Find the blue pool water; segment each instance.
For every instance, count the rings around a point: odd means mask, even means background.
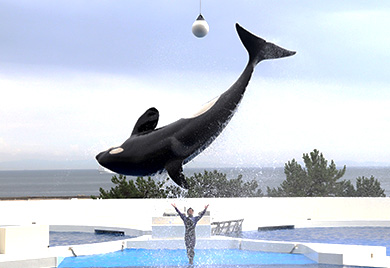
[[[388,256],[390,256],[390,227],[333,227],[331,228],[302,228],[267,231],[250,231],[241,233],[240,237],[244,238],[260,240],[269,240],[278,241],[297,242],[323,243],[338,244],[365,245],[376,246],[382,246],[386,247]]]
[[[156,250],[134,249],[128,249],[111,253],[96,255],[73,257],[65,258],[58,267],[63,268],[81,268],[102,267],[154,267],[187,266],[188,262],[185,249],[170,250],[164,249]],[[307,265],[316,265],[308,267],[319,267],[316,263],[302,255],[298,254],[264,253],[265,252],[246,251],[235,249],[216,250],[210,249],[197,249],[193,265],[200,267],[252,267],[268,265],[276,266],[274,265],[288,265],[288,267],[295,267],[295,265],[307,267]]]
[[[240,237],[249,239],[298,242],[329,243],[362,245],[383,246],[387,247],[387,255],[390,256],[390,227],[333,227],[331,228],[300,228],[283,230],[265,231],[257,231],[241,232]],[[243,251],[235,249],[217,250],[208,250],[196,249],[195,263],[195,267],[225,268],[240,267],[252,268],[256,267],[311,268],[338,268],[341,266],[317,264],[304,256],[299,254],[268,253],[251,251]],[[118,268],[141,267],[186,267],[188,262],[185,250],[164,250],[124,249],[126,250],[112,253],[96,255],[73,257],[65,258],[58,267],[63,268],[91,268],[114,267]],[[120,239],[126,239],[130,237],[107,235],[102,235],[91,233],[72,233],[50,232],[50,245],[69,245],[101,242]]]
[[[59,246],[75,245],[95,243],[99,243],[118,240],[129,239],[134,237],[130,236],[123,235],[107,234],[103,234],[83,232],[62,232],[50,231],[50,239],[49,243],[50,247]]]

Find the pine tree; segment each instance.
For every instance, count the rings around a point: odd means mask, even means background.
[[[322,153],[315,149],[314,151],[309,154],[303,154],[303,158],[306,168],[304,168],[294,159],[285,164],[284,172],[287,178],[282,182],[281,186],[276,189],[267,187],[268,196],[302,197],[334,196],[339,196],[344,190],[343,186],[346,185],[344,181],[339,182],[338,180],[345,174],[346,166],[344,166],[342,170],[337,170],[336,166],[333,159],[328,167],[328,162],[324,157]]]
[[[114,175],[111,180],[116,186],[107,191],[102,188],[98,189],[100,193],[99,198],[105,199],[116,198],[114,199],[129,198],[165,198],[169,195],[164,188],[165,181],[160,181],[156,182],[149,176],[147,180],[142,177],[139,177],[135,180],[127,180],[125,175],[120,175]]]
[[[380,183],[379,181],[372,176],[369,178],[362,176],[363,177],[358,177],[356,180],[356,191],[355,196],[362,197],[385,197],[385,190],[381,188]]]
[[[332,159],[328,167],[328,162],[321,153],[316,149],[309,154],[303,154],[303,158],[305,165],[305,169],[294,159],[285,164],[284,170],[286,178],[278,188],[272,188],[267,187],[267,195],[273,197],[327,197],[331,196],[346,197],[385,197],[384,190],[380,186],[380,182],[372,176],[370,179],[363,177],[358,177],[356,181],[356,190],[350,181],[344,180],[340,180],[345,173],[346,169],[345,164],[342,169],[338,170]]]
[[[193,176],[187,179],[189,186],[189,190],[185,196],[191,198],[216,197],[256,197],[263,196],[262,192],[258,184],[255,180],[249,181],[244,183],[241,175],[234,179],[228,179],[225,173],[220,173],[216,170],[209,172],[205,170],[204,174],[198,173]]]
[[[126,176],[120,175],[114,175],[111,180],[116,185],[107,191],[102,188],[99,189],[100,193],[99,198],[105,199],[114,198],[172,198],[185,197],[189,198],[218,197],[256,197],[263,196],[262,192],[258,184],[255,180],[244,182],[242,179],[242,175],[240,175],[235,179],[228,179],[225,174],[217,172],[215,169],[213,172],[204,171],[204,174],[200,173],[195,174],[189,178],[186,178],[190,188],[189,190],[185,190],[175,185],[166,185],[166,183],[169,179],[161,181],[156,181],[149,177],[146,179],[139,177],[135,180],[127,180]]]

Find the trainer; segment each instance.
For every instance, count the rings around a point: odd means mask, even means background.
[[[189,260],[189,264],[193,265],[193,261],[195,254],[194,250],[196,242],[195,228],[197,223],[203,216],[205,214],[207,209],[209,205],[206,205],[204,210],[199,214],[199,216],[194,217],[193,215],[194,211],[191,207],[187,211],[188,216],[187,217],[182,213],[181,213],[174,203],[172,205],[178,213],[183,221],[185,226],[185,243],[187,251],[187,255]]]

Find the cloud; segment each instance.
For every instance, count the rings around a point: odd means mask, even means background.
[[[159,127],[193,114],[205,103],[225,91],[236,79],[238,74],[223,72],[215,79],[206,73],[174,73],[164,72],[155,75],[153,79],[100,73],[60,72],[50,76],[40,77],[0,77],[0,88],[5,89],[3,93],[5,106],[0,107],[1,114],[0,125],[2,132],[2,161],[7,159],[6,153],[18,152],[15,158],[32,157],[50,157],[74,160],[92,159],[99,151],[121,144],[129,136],[138,117],[148,108],[154,106],[160,111]],[[293,158],[298,158],[305,152],[309,152],[316,148],[337,159],[377,161],[385,161],[388,155],[385,149],[389,147],[387,136],[390,134],[390,118],[386,108],[390,106],[390,99],[385,87],[378,86],[370,90],[364,85],[328,83],[295,79],[287,76],[283,79],[263,78],[260,71],[255,73],[237,113],[219,138],[200,156],[194,160],[194,164],[207,162],[224,165],[280,165]]]
[[[298,52],[292,59],[262,62],[257,68],[240,108],[220,138],[195,161],[247,165],[283,163],[315,148],[339,159],[382,161],[388,159],[389,114],[387,110],[390,98],[388,69],[389,63],[387,26],[390,18],[388,6],[359,1],[352,6],[335,1],[321,3],[309,1],[299,2],[286,2],[276,5],[261,1],[230,2],[222,5],[219,1],[204,3],[204,14],[210,25],[210,34],[204,39],[197,39],[191,35],[190,27],[198,12],[198,4],[179,1],[160,1],[151,5],[144,1],[95,2],[91,1],[61,1],[54,3],[46,1],[1,1],[0,14],[7,26],[0,29],[2,40],[0,47],[0,90],[2,97],[0,124],[0,162],[12,155],[15,159],[55,157],[66,159],[80,159],[93,158],[96,152],[121,143],[130,135],[135,121],[149,107],[154,106],[160,110],[159,127],[192,114],[204,103],[219,95],[235,81],[247,60],[247,55],[234,30],[234,23],[238,21],[250,30],[277,44]]]
[[[195,86],[188,84],[188,78],[180,77],[175,83],[175,75],[170,76],[165,74],[160,77],[160,83],[155,82],[156,77],[142,81],[135,77],[98,73],[60,72],[52,75],[28,77],[23,75],[0,77],[0,85],[2,97],[4,104],[0,108],[0,127],[2,131],[2,143],[6,143],[15,148],[20,148],[21,154],[25,153],[29,155],[35,151],[37,155],[60,155],[69,157],[74,154],[75,147],[82,153],[78,157],[93,157],[97,152],[122,142],[129,136],[138,117],[147,109],[155,105],[160,111],[160,126],[170,123],[180,118],[189,116],[196,112],[201,105],[224,91],[209,90],[207,95],[203,98],[204,93]],[[2,145],[3,152],[8,150]]]
[[[5,143],[4,138],[0,137],[0,149],[1,151],[5,149],[6,147],[7,149],[7,144]]]
[[[366,87],[358,88],[354,86],[335,84],[314,83],[309,81],[293,80],[280,81],[259,79],[252,81],[236,115],[235,115],[220,139],[216,139],[216,144],[211,145],[214,149],[209,150],[206,154],[215,159],[225,157],[224,162],[232,163],[236,162],[255,166],[261,164],[271,165],[275,163],[282,164],[293,158],[299,158],[302,154],[318,149],[336,160],[343,161],[352,160],[358,162],[370,161],[386,162],[390,154],[386,150],[390,145],[386,136],[390,134],[390,119],[388,109],[390,102],[389,98],[368,99],[364,96],[351,97],[348,91],[364,91]]]

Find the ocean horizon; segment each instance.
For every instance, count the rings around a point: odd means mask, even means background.
[[[115,185],[110,180],[115,173],[102,172],[100,169],[59,169],[57,170],[18,170],[0,171],[0,198],[52,197],[88,197],[92,195],[99,196],[99,187],[108,190]],[[217,170],[218,172],[226,174],[228,179],[236,178],[241,174],[244,181],[247,181],[255,179],[265,194],[267,187],[277,187],[285,180],[284,167],[275,167],[251,168],[247,168],[184,168],[184,173],[188,178],[196,173],[204,173],[205,170],[210,171]],[[369,178],[373,175],[381,184],[381,186],[385,191],[386,196],[390,196],[390,167],[347,167],[345,175],[341,179],[351,180],[354,186],[357,177],[363,176]],[[168,173],[163,173],[151,177],[157,180],[162,180],[168,178]],[[135,178],[128,175],[127,178]]]

